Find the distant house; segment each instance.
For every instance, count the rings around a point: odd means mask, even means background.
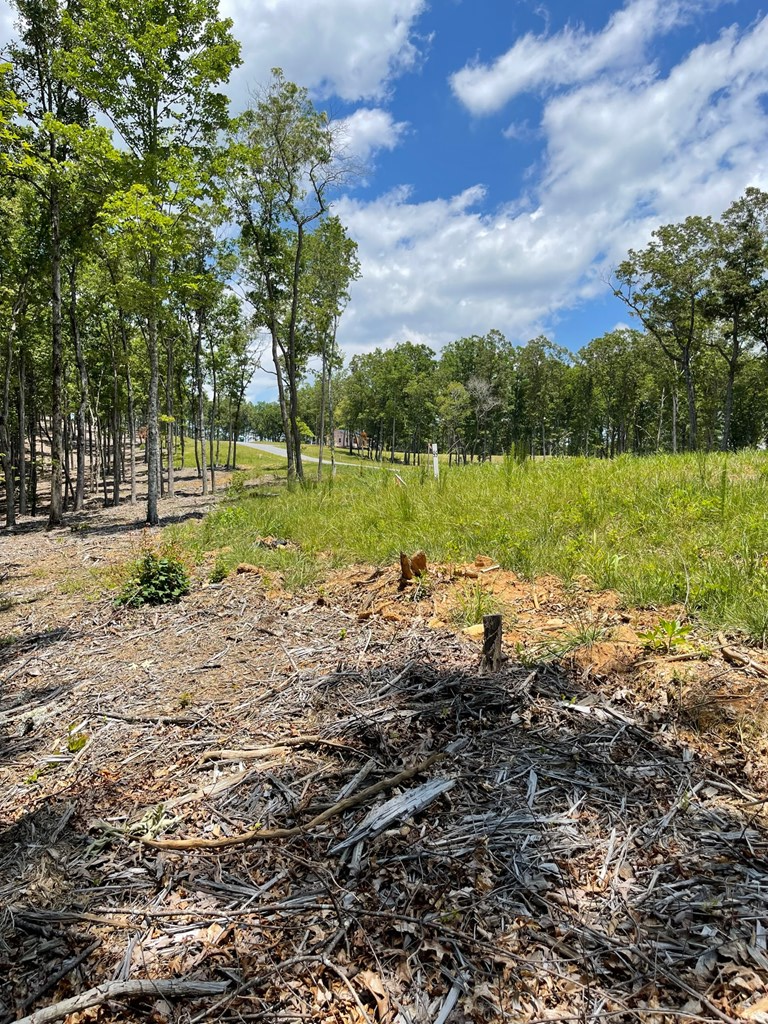
[[[348,429],[336,428],[334,432],[334,446],[338,448],[343,448],[361,451],[362,450],[368,450],[370,446],[369,438],[365,431],[357,432],[350,432]]]

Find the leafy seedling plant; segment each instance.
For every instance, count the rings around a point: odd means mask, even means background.
[[[73,754],[78,752],[84,748],[88,742],[89,736],[82,732],[78,732],[76,726],[72,725],[68,727],[67,751]]]
[[[210,573],[208,579],[210,583],[215,584],[223,582],[228,576],[228,570],[226,565],[222,560],[218,560]]]
[[[660,619],[658,623],[647,631],[637,633],[638,637],[642,642],[645,648],[652,651],[662,651],[667,654],[671,654],[674,648],[686,644],[692,628],[690,625],[684,625],[678,620],[670,620]]]
[[[137,608],[146,605],[156,605],[176,602],[190,591],[190,581],[186,568],[178,558],[171,554],[159,555],[152,551],[148,551],[132,565],[128,578],[115,602],[119,606]]]

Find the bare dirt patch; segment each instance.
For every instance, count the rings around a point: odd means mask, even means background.
[[[125,559],[141,545],[140,509],[93,510],[53,534],[27,527],[0,542],[9,606],[1,612],[0,817],[0,969],[5,977],[0,1015],[8,1020],[107,983],[112,998],[70,1016],[70,1021],[288,1020],[391,1022],[513,1020],[768,1020],[766,765],[763,654],[696,629],[670,651],[649,651],[639,635],[680,610],[624,609],[617,597],[547,579],[526,582],[480,558],[474,565],[437,567],[401,588],[399,568],[354,567],[333,574],[312,591],[289,596],[272,570],[267,585],[255,565],[213,586],[198,578],[191,594],[176,606],[117,611],[94,577],[92,592],[71,580]],[[480,673],[477,633],[465,624],[469,587],[480,587],[504,614],[506,663],[496,676]],[[188,494],[160,507],[170,517],[200,515],[208,506],[188,483]],[[123,982],[179,978],[181,992],[132,995]],[[152,848],[139,839],[195,840],[197,849]],[[391,781],[437,752],[445,756],[396,786]],[[190,981],[218,983],[221,991],[195,995],[182,989]],[[287,840],[258,836],[277,828],[295,829]],[[218,850],[206,847],[247,836],[248,840]]]

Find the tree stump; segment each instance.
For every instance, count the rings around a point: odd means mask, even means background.
[[[482,669],[486,672],[495,673],[500,669],[502,660],[502,617],[499,613],[483,616],[483,625],[484,629],[483,640]]]

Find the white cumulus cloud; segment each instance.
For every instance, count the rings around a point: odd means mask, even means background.
[[[288,79],[296,81],[322,96],[336,95],[350,102],[382,98],[395,77],[416,65],[420,57],[419,43],[414,34],[415,22],[426,6],[426,0],[222,0],[221,13],[233,19],[235,33],[242,43],[243,67],[236,72],[232,81],[235,105],[242,106],[249,86],[265,82],[272,67],[282,67]]]
[[[374,108],[358,108],[352,115],[333,123],[338,142],[345,154],[361,164],[368,164],[378,150],[384,149],[390,150],[396,147],[408,126],[405,122],[397,122],[389,112],[379,107]]]
[[[425,339],[437,347],[451,339],[497,327],[518,343],[545,329],[556,336],[560,314],[593,297],[609,294],[606,278],[630,247],[644,245],[657,225],[683,220],[688,214],[718,215],[751,184],[768,191],[768,64],[768,17],[741,33],[734,29],[693,50],[665,76],[616,74],[558,91],[545,101],[540,130],[545,143],[541,175],[526,208],[524,199],[483,213],[483,188],[477,185],[452,198],[416,204],[404,187],[367,204],[344,199],[337,209],[359,246],[364,277],[352,287],[352,302],[342,322],[341,340],[354,352],[410,338]],[[558,339],[577,346],[591,340],[587,337]]]
[[[567,26],[558,33],[537,35],[529,33],[517,39],[509,50],[489,64],[470,63],[450,77],[451,87],[458,99],[475,115],[489,114],[501,109],[518,94],[543,87],[567,85],[587,81],[602,72],[635,70],[644,61],[647,44],[654,38],[688,18],[699,5],[678,0],[632,0],[627,6],[613,14],[601,32],[591,33],[580,27]]]

